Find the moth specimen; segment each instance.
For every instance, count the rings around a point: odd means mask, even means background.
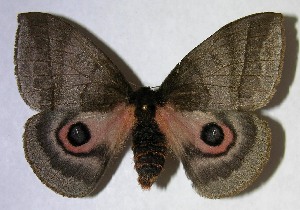
[[[180,159],[195,189],[200,195],[210,198],[219,198],[235,195],[249,186],[260,173],[269,157],[270,149],[270,130],[267,123],[256,116],[253,111],[265,106],[272,97],[279,82],[283,65],[285,43],[283,21],[282,15],[277,13],[263,13],[251,15],[235,21],[223,27],[186,55],[183,59],[171,72],[158,89],[143,87],[134,91],[117,68],[104,53],[74,27],[58,17],[43,13],[25,13],[18,16],[19,24],[16,37],[15,52],[15,72],[21,96],[28,105],[39,112],[28,120],[25,126],[24,145],[26,157],[33,170],[43,183],[59,194],[70,197],[81,197],[89,195],[94,189],[110,162],[122,148],[126,139],[132,139],[135,168],[138,174],[138,181],[142,188],[149,189],[163,169],[167,152],[171,151]]]

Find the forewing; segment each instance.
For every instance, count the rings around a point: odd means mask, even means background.
[[[255,110],[265,105],[271,98],[280,79],[283,63],[285,42],[284,38],[283,19],[282,15],[277,13],[261,13],[248,16],[233,22],[223,27],[218,31],[194,49],[181,61],[164,81],[159,90],[168,102],[172,103],[177,109],[190,111],[197,110]]]
[[[261,172],[263,167],[269,158],[270,148],[270,130],[266,122],[260,119],[255,114],[234,111],[222,112],[202,112],[198,111],[192,112],[177,112],[171,107],[167,106],[158,109],[156,119],[160,128],[165,135],[170,147],[181,160],[188,176],[197,192],[201,195],[210,198],[218,198],[231,196],[237,194],[250,185]],[[206,143],[203,138],[204,127],[212,123],[216,124],[222,129],[224,136],[222,143],[217,145],[212,146]]]
[[[94,112],[74,112],[46,111],[39,113],[28,120],[25,127],[24,140],[24,146],[26,157],[32,168],[41,181],[56,192],[65,196],[72,197],[82,197],[91,193],[95,188],[97,183],[103,174],[107,165],[122,147],[124,141],[129,135],[134,123],[134,115],[133,107],[126,107],[123,105],[119,105],[113,111],[108,113]],[[87,128],[91,137],[87,143],[80,145],[74,145],[70,139],[69,134],[71,130],[71,126],[77,123],[83,123]]]
[[[115,65],[105,56],[105,54],[75,28],[58,17],[49,14],[41,13],[23,13],[18,16],[18,20],[19,24],[16,37],[15,52],[15,72],[18,82],[19,90],[25,102],[32,108],[39,110],[60,110],[68,108],[75,110],[91,111],[94,110],[104,110],[127,100],[127,96],[131,92],[131,88]]]

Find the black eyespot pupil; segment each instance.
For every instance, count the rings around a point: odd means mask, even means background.
[[[211,146],[217,146],[221,144],[224,139],[224,133],[222,128],[217,124],[213,122],[214,123],[209,123],[203,126],[202,131],[200,137],[205,143]]]
[[[91,137],[90,132],[88,128],[84,123],[78,122],[78,123],[71,125],[67,136],[70,143],[74,146],[80,146],[86,143],[90,140]]]

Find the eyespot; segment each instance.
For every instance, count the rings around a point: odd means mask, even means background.
[[[204,125],[201,132],[200,137],[207,145],[212,146],[217,146],[221,145],[224,139],[224,133],[222,127],[220,126],[216,123],[212,122]]]
[[[227,125],[221,122],[210,122],[208,123],[203,125],[200,130],[200,135],[199,137],[199,133],[197,136],[197,140],[200,136],[200,142],[199,139],[196,144],[196,145],[198,149],[205,154],[214,155],[219,155],[225,153],[229,150],[231,144],[232,145],[233,144],[235,139],[234,130],[232,129]]]
[[[88,128],[85,124],[81,122],[77,122],[69,127],[69,132],[68,130],[67,138],[69,141],[71,145],[76,146],[74,147],[80,146],[87,143],[91,138],[91,136],[90,132]]]

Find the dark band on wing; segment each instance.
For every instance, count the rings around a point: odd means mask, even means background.
[[[25,155],[33,170],[41,180],[45,184],[52,189],[57,192],[64,195],[74,197],[79,197],[84,196],[91,191],[102,175],[106,166],[110,159],[108,148],[104,145],[101,145],[94,149],[91,153],[75,155],[65,150],[57,138],[57,130],[59,127],[62,118],[68,119],[75,115],[70,113],[66,118],[63,113],[43,112],[29,119],[25,126],[24,143]],[[73,190],[73,188],[78,188],[78,190]]]
[[[239,121],[242,126],[243,124],[242,131],[236,132],[234,124],[226,115],[220,113],[216,115],[219,120],[223,122],[233,130],[235,135],[233,143],[228,147],[226,152],[224,153],[214,155],[212,154],[206,154],[190,144],[184,146],[185,153],[188,154],[188,158],[183,160],[183,165],[186,166],[186,170],[189,171],[190,169],[189,164],[193,162],[196,163],[199,161],[207,163],[207,164],[201,166],[197,172],[197,177],[193,177],[204,184],[217,179],[220,177],[225,178],[229,176],[235,170],[239,168],[242,164],[244,157],[250,152],[251,148],[254,144],[257,129],[252,118],[245,120],[245,116],[241,115],[236,118],[235,120]],[[190,172],[190,175],[195,174]]]

